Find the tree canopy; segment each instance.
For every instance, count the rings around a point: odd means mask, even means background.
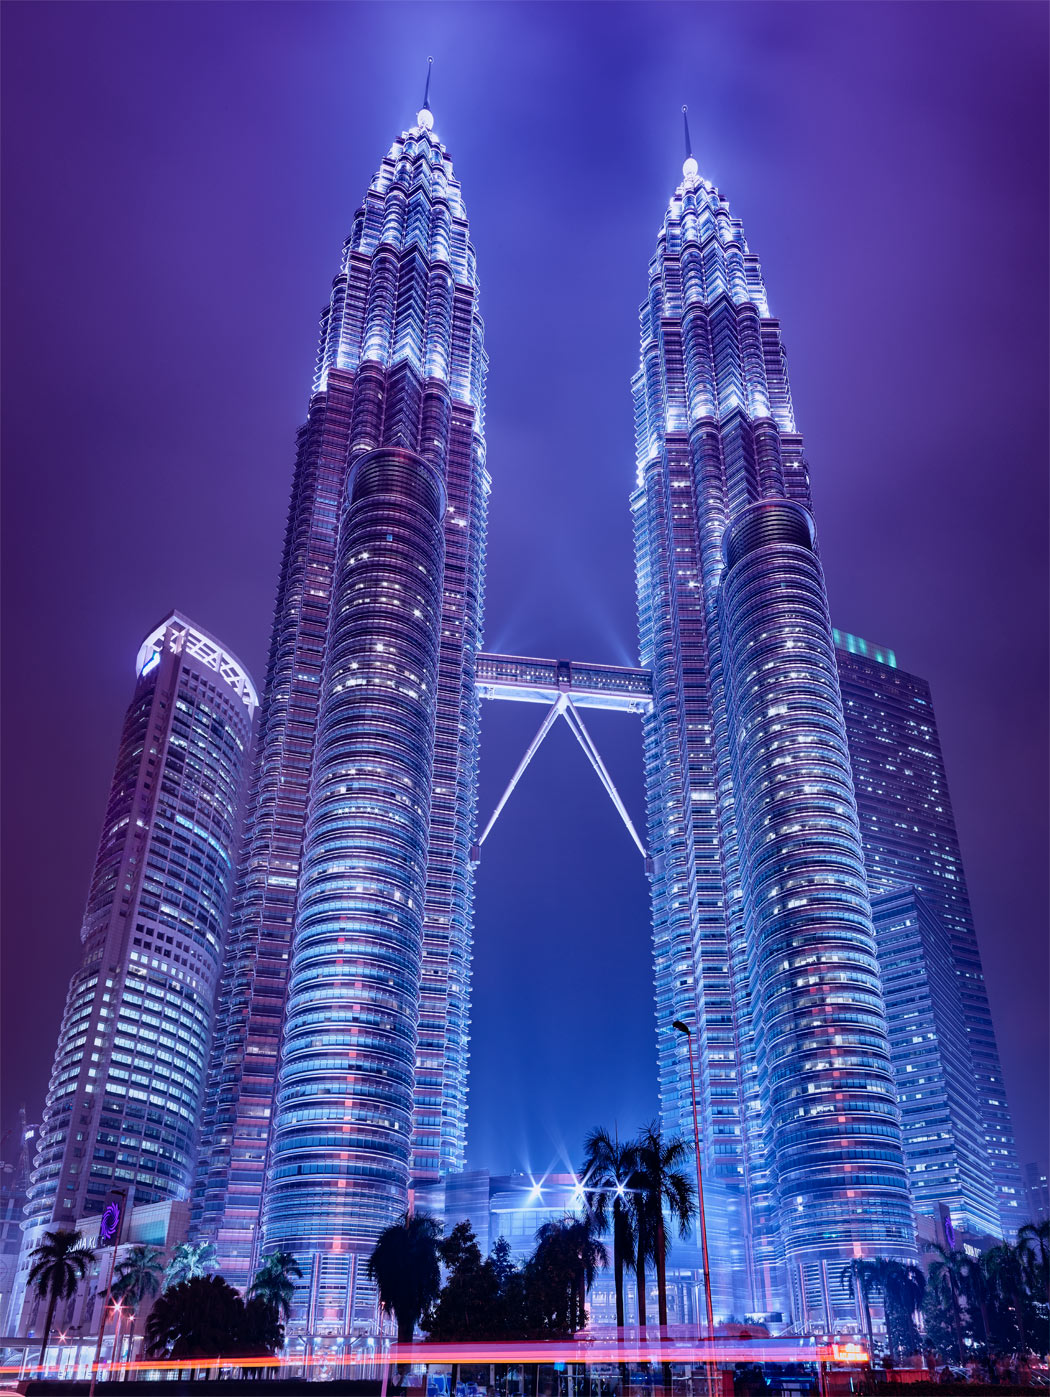
[[[169,1287],[156,1301],[146,1323],[146,1350],[151,1356],[172,1359],[199,1359],[222,1357],[270,1356],[283,1347],[284,1333],[272,1307],[257,1297],[245,1303],[239,1292],[219,1275],[195,1277]]]
[[[185,1281],[204,1277],[218,1270],[215,1245],[209,1241],[195,1242],[182,1242],[175,1247],[164,1273],[164,1283],[166,1289]]]
[[[272,1308],[278,1321],[282,1315],[286,1321],[290,1317],[296,1279],[301,1280],[303,1273],[293,1254],[287,1251],[278,1251],[270,1254],[256,1273],[247,1293],[250,1300],[258,1300]]]

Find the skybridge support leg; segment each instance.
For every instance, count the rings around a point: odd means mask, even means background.
[[[480,849],[494,826],[496,821],[534,756],[559,716],[564,717],[620,816],[632,840],[646,862],[647,873],[650,871],[650,863],[644,846],[592,739],[585,726],[578,710],[568,694],[562,693],[549,710],[502,796],[472,852],[472,863],[476,866],[480,858]]]
[[[579,711],[569,698],[564,709],[565,718],[621,817],[632,839],[645,861],[648,857],[645,848],[636,831],[626,809],[593,741],[584,725]]]
[[[564,712],[569,700],[562,694],[548,711],[537,733],[525,754],[479,839],[476,847],[478,851],[485,841],[513,791],[559,715]]]

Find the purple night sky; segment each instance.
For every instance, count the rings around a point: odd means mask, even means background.
[[[629,663],[637,656],[628,497],[634,473],[629,379],[637,363],[637,311],[663,210],[681,171],[680,104],[687,101],[699,168],[727,194],[764,266],[773,313],[782,319],[836,625],[895,649],[901,665],[931,680],[1022,1161],[1046,1158],[1047,1090],[1047,10],[1043,4],[45,4],[3,5],[4,231],[4,1131],[22,1103],[39,1118],[137,648],[145,632],[174,604],[223,640],[262,682],[292,468],[294,432],[306,409],[321,309],[354,211],[381,156],[418,107],[428,53],[436,56],[431,104],[463,185],[479,262],[490,367],[487,428],[491,477],[486,649]],[[564,724],[557,727],[485,846],[476,901],[470,1163],[546,1170],[599,1122],[630,1131],[657,1110],[648,898],[641,862]],[[485,820],[541,717],[539,708],[488,704],[484,710],[481,818]],[[586,720],[640,824],[642,747],[636,718],[598,713]]]

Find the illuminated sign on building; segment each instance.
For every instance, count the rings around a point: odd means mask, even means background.
[[[114,1191],[108,1196],[101,1216],[99,1228],[99,1245],[118,1245],[125,1203],[125,1195]]]

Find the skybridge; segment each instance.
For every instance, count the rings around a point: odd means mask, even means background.
[[[472,863],[479,863],[481,848],[520,779],[557,719],[563,716],[609,796],[646,864],[646,872],[652,872],[650,859],[578,710],[587,707],[642,715],[652,711],[652,671],[645,669],[605,665],[568,660],[478,653],[476,669],[476,688],[480,698],[545,704],[549,708],[537,732],[472,851]]]
[[[554,704],[561,695],[567,695],[576,708],[589,707],[640,714],[649,712],[652,707],[652,671],[645,669],[612,666],[584,662],[481,653],[477,656],[476,687],[481,698]]]

